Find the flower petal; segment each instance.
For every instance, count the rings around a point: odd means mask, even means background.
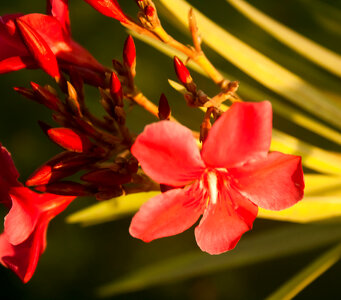
[[[48,222],[44,219],[36,228],[29,238],[22,243],[18,245],[12,245],[8,240],[6,234],[0,235],[0,254],[1,252],[0,261],[1,263],[15,272],[24,283],[28,282],[32,277],[37,265],[40,256],[43,252],[45,248],[46,242],[46,233]]]
[[[272,116],[271,102],[265,101],[258,103],[234,103],[229,110],[222,115],[214,124],[210,131],[206,140],[203,145],[202,156],[206,164],[212,167],[219,167],[223,168],[232,167],[250,160],[261,157],[265,157],[269,149],[271,140]]]
[[[22,57],[18,56],[14,56],[1,60],[0,63],[0,74],[6,73],[19,70],[26,68],[30,69],[37,68],[38,68],[38,65],[34,59],[30,56],[24,56]]]
[[[47,3],[47,14],[52,16],[56,18],[60,23],[65,33],[66,33],[70,35],[70,24],[69,13],[68,0],[48,0]]]
[[[185,189],[177,189],[171,190],[154,197],[144,204],[141,207],[138,213],[133,217],[129,231],[133,237],[141,239],[146,242],[149,242],[155,239],[178,234],[184,231],[194,224],[202,213],[203,209],[203,193],[199,186],[198,181],[196,183]]]
[[[210,201],[199,224],[195,230],[196,241],[201,250],[209,253],[210,254],[219,254],[234,248],[241,237],[243,233],[251,229],[253,222],[257,215],[258,210],[257,206],[244,197],[239,193],[232,189],[220,191],[216,204]]]
[[[146,126],[144,131],[138,136],[131,150],[133,155],[137,158],[140,163],[143,170],[154,180],[159,183],[174,186],[183,186],[200,177],[205,167],[200,155],[198,148],[190,130],[182,125],[168,121],[162,121]]]
[[[9,192],[12,202],[12,206],[9,212],[6,216],[4,220],[4,231],[6,235],[9,242],[14,245],[18,245],[27,239],[29,235],[33,232],[38,220],[40,214],[39,210],[35,206],[35,201],[34,196],[37,194],[24,187],[11,189]]]
[[[262,208],[274,210],[279,210],[287,208],[293,205],[297,202],[302,199],[304,192],[304,182],[301,161],[301,157],[292,155],[288,155],[278,152],[273,152],[268,155],[268,157],[245,165],[239,168],[230,170],[231,176],[236,179],[236,187],[248,198],[254,203]]]
[[[8,150],[0,144],[0,178],[4,181],[8,182],[8,185],[13,186],[18,186],[19,184],[17,180],[19,176],[19,174],[13,162],[11,155]]]

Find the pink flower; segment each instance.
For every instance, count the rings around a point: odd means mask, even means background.
[[[27,45],[28,41],[23,38],[17,24],[17,19],[26,24],[35,35],[45,41],[48,47],[50,48],[60,64],[65,64],[77,66],[89,69],[98,72],[103,72],[104,68],[88,51],[71,39],[69,24],[67,1],[59,0],[50,0],[48,3],[48,10],[51,15],[37,14],[38,13],[25,15],[18,14],[8,15],[0,17],[0,42],[1,46],[0,53],[0,73],[4,73],[17,70],[24,68],[37,68],[38,65],[31,52],[33,50]]]
[[[0,262],[5,266],[13,270],[20,278],[25,283],[30,280],[36,268],[40,255],[44,252],[46,245],[46,233],[49,222],[57,215],[64,210],[75,197],[71,196],[62,196],[50,194],[39,194],[34,192],[23,186],[17,180],[19,175],[15,167],[8,151],[0,145],[0,202],[9,208],[9,213],[5,216],[4,231],[0,236]]]
[[[219,254],[234,248],[243,233],[251,229],[258,212],[258,206],[269,210],[280,210],[292,206],[303,197],[304,184],[301,157],[276,152],[268,153],[271,139],[272,119],[271,103],[265,101],[260,103],[236,103],[214,123],[200,153],[190,130],[183,126],[169,121],[163,121],[147,126],[142,134],[140,134],[132,148],[132,153],[139,161],[144,172],[158,183],[177,187],[151,199],[143,205],[133,219],[130,228],[130,234],[147,242],[159,238],[178,234],[189,228],[203,215],[195,231],[196,240],[199,247],[210,254]]]

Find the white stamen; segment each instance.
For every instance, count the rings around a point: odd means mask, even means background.
[[[217,177],[215,173],[213,172],[209,172],[207,177],[209,189],[210,197],[210,202],[211,200],[212,204],[216,204],[217,200],[218,193],[217,186]]]

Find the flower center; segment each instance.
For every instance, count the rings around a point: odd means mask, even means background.
[[[212,204],[216,204],[217,200],[218,193],[218,189],[217,187],[218,181],[217,176],[215,172],[209,172],[207,175],[208,188],[209,192],[209,197]]]

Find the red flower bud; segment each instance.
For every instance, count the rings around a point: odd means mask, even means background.
[[[38,97],[37,100],[42,104],[51,109],[55,111],[59,111],[62,107],[62,103],[61,103],[59,98],[55,95],[45,88],[36,83],[32,82],[30,82],[30,84],[34,92]]]
[[[61,78],[57,61],[55,56],[49,46],[41,36],[30,26],[24,21],[19,18],[15,20],[25,43],[30,52],[35,59],[43,70],[52,77],[58,80]]]
[[[70,151],[79,152],[85,152],[89,151],[92,146],[92,144],[88,137],[71,129],[67,128],[52,128],[47,131],[49,138],[57,144],[66,149]]]
[[[111,75],[110,86],[110,93],[112,97],[115,101],[116,102],[115,104],[119,106],[123,106],[123,100],[122,102],[123,97],[123,93],[121,84],[117,76],[113,71]]]
[[[123,174],[116,172],[115,172],[108,168],[102,168],[104,169],[99,169],[85,174],[80,178],[84,181],[97,184],[102,186],[106,186],[119,185],[127,183],[131,181],[131,176],[128,174]]]
[[[26,184],[28,186],[34,186],[48,184],[66,177],[71,175],[75,173],[75,171],[68,169],[70,170],[53,170],[52,166],[48,165],[49,164],[44,164],[44,165],[40,167],[27,179]]]
[[[189,71],[183,63],[179,58],[175,56],[174,59],[174,66],[176,74],[180,82],[184,85],[186,85],[193,81]]]
[[[155,8],[152,6],[148,5],[144,10],[145,15],[150,18],[153,18],[155,16],[156,12]]]
[[[136,50],[135,46],[134,41],[131,35],[129,35],[125,42],[124,46],[123,55],[123,60],[124,62],[129,68],[134,69],[136,64]]]
[[[40,185],[35,187],[36,191],[51,193],[60,195],[79,196],[83,196],[90,195],[91,193],[87,187],[79,183],[77,183],[69,181],[60,181],[62,182],[57,182],[45,185]]]
[[[167,99],[165,95],[162,92],[159,102],[158,111],[158,115],[160,120],[168,120],[170,116],[171,112],[171,110]]]
[[[129,21],[127,17],[123,12],[120,7],[117,1],[118,0],[84,0],[89,4],[95,9],[104,15],[115,19],[123,23],[128,23]]]

